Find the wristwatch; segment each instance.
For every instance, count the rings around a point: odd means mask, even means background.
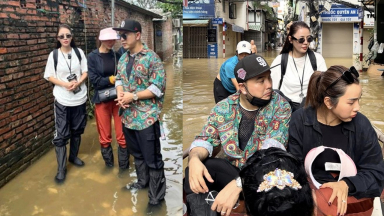
[[[136,93],[133,93],[133,100],[136,101],[138,100],[138,97]]]
[[[236,183],[236,185],[238,188],[242,188],[242,182],[240,176],[235,179]]]

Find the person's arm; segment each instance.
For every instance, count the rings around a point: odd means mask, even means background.
[[[236,91],[239,91],[239,85],[236,79],[237,78],[231,78],[231,80],[236,89]]]
[[[108,86],[113,84],[110,79],[109,77],[102,77],[97,71],[103,69],[97,68],[96,67],[96,58],[97,58],[96,54],[91,53],[91,54],[88,55],[88,70],[90,82],[91,82],[96,90],[102,89]]]
[[[287,148],[287,151],[291,153],[293,155],[300,161],[304,164],[304,160],[305,156],[303,153],[303,139],[304,131],[303,129],[304,121],[301,114],[304,110],[299,110],[292,114],[292,117],[289,124],[289,131],[288,129],[289,136]]]
[[[316,58],[317,62],[317,70],[320,71],[324,72],[328,69],[326,65],[326,63],[322,55],[317,53],[315,53]]]
[[[350,191],[349,195],[358,198],[356,199],[365,198],[371,198],[380,196],[383,190],[384,182],[384,164],[383,157],[380,145],[378,141],[377,135],[370,122],[365,116],[361,115],[356,121],[355,125],[362,128],[356,129],[356,131],[360,131],[359,136],[356,140],[356,150],[359,154],[353,153],[356,155],[354,159],[356,166],[357,170],[357,174],[352,177],[344,177],[347,179],[354,185],[355,189],[354,191]]]
[[[268,144],[268,142],[273,142],[277,141],[287,147],[288,139],[288,132],[289,124],[291,117],[291,108],[288,102],[284,100],[281,96],[274,92],[276,99],[273,99],[276,101],[270,101],[276,104],[274,114],[273,112],[273,117],[269,123],[266,133],[265,137],[266,138],[262,141]]]
[[[236,89],[237,92],[239,90],[239,86],[235,76],[235,72],[234,70],[236,65],[231,63],[227,63],[225,66],[225,72],[228,78],[230,78],[233,84]]]

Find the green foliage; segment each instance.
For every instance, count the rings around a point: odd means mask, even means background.
[[[172,17],[174,18],[182,16],[182,0],[174,0],[174,2],[180,2],[180,4],[174,4],[158,2],[157,5],[159,8],[163,9],[164,12],[170,12],[172,13]]]
[[[257,9],[261,9],[265,11],[266,11],[266,19],[270,20],[277,21],[277,17],[276,17],[272,7],[268,6],[268,4],[262,5],[261,5],[260,1],[254,1],[253,4],[254,8]]]

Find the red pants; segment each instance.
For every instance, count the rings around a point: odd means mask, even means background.
[[[112,139],[111,126],[111,122],[112,116],[114,121],[116,138],[117,142],[121,148],[126,148],[126,143],[122,129],[122,125],[121,118],[118,114],[118,110],[119,108],[116,104],[116,102],[112,100],[113,101],[98,103],[100,104],[95,104],[95,110],[96,122],[99,135],[99,141],[102,147],[104,148],[108,147],[111,143]]]

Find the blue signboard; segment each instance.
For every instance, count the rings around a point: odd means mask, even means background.
[[[223,24],[223,18],[213,18],[212,20],[212,24]]]
[[[321,17],[323,22],[356,22],[360,21],[359,16],[358,9],[353,8],[349,8],[343,5],[339,4],[332,4],[330,11],[325,11],[321,13]],[[319,5],[319,10],[322,11],[323,9],[323,5]]]
[[[208,51],[207,49],[208,53],[208,57],[211,58],[209,57],[214,57],[218,58],[218,50],[217,43],[211,43],[213,44],[208,44]]]
[[[213,0],[196,0],[192,2],[188,2],[188,6],[187,7],[183,7],[183,19],[211,19],[215,17],[215,1]]]
[[[358,19],[360,19],[360,21],[363,17],[363,9],[364,8],[360,7],[358,9]]]

